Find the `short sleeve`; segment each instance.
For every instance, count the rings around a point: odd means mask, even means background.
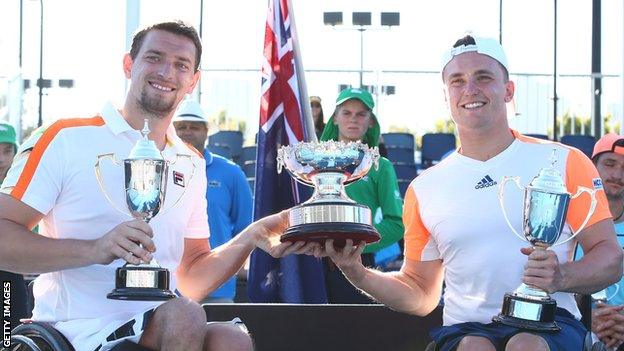
[[[405,248],[405,257],[411,260],[420,261],[426,261],[440,259],[440,254],[431,234],[422,221],[419,205],[413,182],[406,192],[405,199],[405,203],[403,207],[403,221],[405,228],[405,234],[404,238]]]
[[[54,206],[62,188],[64,172],[65,150],[61,131],[63,126],[59,123],[55,123],[46,130],[38,130],[22,144],[18,151],[13,163],[2,185],[2,191],[19,200],[43,214],[47,214]]]
[[[595,209],[586,226],[589,226],[597,222],[611,217],[611,215],[606,197],[599,174],[591,161],[586,156],[576,149],[571,149],[568,155],[566,165],[566,183],[567,189],[573,196],[581,186],[595,191],[597,203]],[[587,216],[590,209],[591,199],[587,193],[583,193],[576,198],[571,200],[568,210],[567,220],[573,231],[577,231],[580,227]]]

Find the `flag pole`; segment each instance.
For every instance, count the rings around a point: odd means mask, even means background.
[[[307,91],[307,85],[301,57],[301,54],[296,26],[294,13],[290,16],[291,28],[291,33],[294,56],[294,63],[297,74],[298,85],[301,96],[300,103],[300,107],[303,114],[303,120],[306,125],[304,129],[304,141],[317,141],[313,119],[312,117],[309,97]],[[293,8],[291,0],[286,0],[289,11],[293,12]]]

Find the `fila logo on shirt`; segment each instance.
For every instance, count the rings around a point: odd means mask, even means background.
[[[173,172],[173,180],[174,184],[182,187],[186,187],[185,186],[184,174],[180,172],[174,171]]]
[[[475,189],[480,189],[490,187],[498,184],[497,183],[497,182],[492,179],[489,175],[487,175],[484,177],[476,184]]]

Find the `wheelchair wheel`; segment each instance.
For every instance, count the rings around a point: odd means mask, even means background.
[[[64,336],[50,325],[46,323],[36,322],[30,322],[19,325],[11,331],[12,336],[11,347],[7,350],[14,351],[74,351],[74,349]]]

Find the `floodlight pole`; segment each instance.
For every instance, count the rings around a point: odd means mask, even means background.
[[[43,123],[42,114],[42,108],[43,86],[43,25],[44,13],[43,0],[39,0],[40,4],[40,36],[39,69],[38,92],[39,96],[38,115],[38,127],[41,127]]]
[[[360,63],[359,82],[359,87],[362,88],[363,86],[363,57],[364,53],[363,44],[364,44],[363,35],[365,30],[366,29],[362,27],[357,29],[360,31]]]

